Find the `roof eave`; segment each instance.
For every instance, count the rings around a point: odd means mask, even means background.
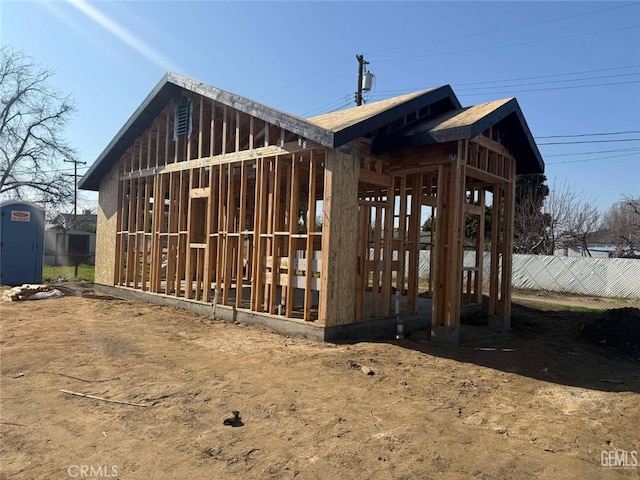
[[[530,166],[517,174],[544,173],[544,162],[516,99],[512,98],[492,112],[469,125],[458,127],[416,131],[416,127],[409,127],[405,130],[374,141],[372,148],[373,153],[419,146],[443,143],[474,138],[482,133],[495,124],[512,114],[516,115],[528,148],[528,152],[523,155],[529,158],[522,158],[522,165]]]
[[[445,85],[426,92],[422,95],[388,109],[370,118],[336,132],[334,148],[343,145],[357,138],[362,137],[394,121],[420,109],[445,99],[449,99],[456,110],[462,108],[460,103],[450,85]]]
[[[305,138],[331,148],[335,146],[335,135],[331,132],[308,122],[303,119],[266,106],[243,97],[205,84],[184,76],[171,72],[167,72],[123,126],[80,180],[78,185],[80,189],[98,191],[101,181],[134,140],[150,126],[153,120],[166,106],[169,99],[176,95],[180,88],[206,97],[295,133]]]

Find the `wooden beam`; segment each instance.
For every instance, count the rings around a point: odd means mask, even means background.
[[[481,134],[477,136],[470,140],[470,142],[473,142],[483,147],[493,151],[501,155],[507,156],[512,159],[514,158],[510,151],[503,145]]]
[[[254,161],[256,158],[267,157],[274,157],[278,155],[286,156],[295,153],[306,152],[319,146],[316,144],[311,144],[307,143],[306,147],[301,146],[296,142],[287,142],[283,147],[273,146],[262,147],[252,150],[247,150],[236,153],[229,153],[217,155],[209,157],[178,162],[156,168],[151,168],[129,173],[124,173],[120,175],[120,179],[150,176],[175,171],[187,170],[215,165]]]

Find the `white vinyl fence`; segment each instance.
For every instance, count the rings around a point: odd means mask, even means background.
[[[640,259],[573,257],[514,254],[512,265],[512,285],[517,288],[552,291],[595,296],[640,299]],[[420,251],[419,274],[421,278],[429,278],[429,251]],[[490,254],[484,251],[483,266],[483,279],[488,280],[490,268]],[[475,252],[465,252],[464,266],[472,266],[475,261]]]

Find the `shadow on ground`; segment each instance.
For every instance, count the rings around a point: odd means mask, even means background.
[[[627,308],[605,311],[543,311],[514,303],[512,310],[512,325],[509,333],[496,333],[491,331],[477,319],[470,324],[461,325],[460,345],[452,346],[434,344],[428,340],[430,332],[421,330],[410,333],[405,339],[391,342],[399,346],[419,351],[427,354],[513,373],[553,383],[603,391],[640,393],[640,309]]]

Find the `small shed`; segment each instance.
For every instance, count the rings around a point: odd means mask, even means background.
[[[42,279],[44,232],[44,210],[36,204],[18,201],[8,201],[0,204],[0,285],[17,285],[27,283],[40,283]]]

